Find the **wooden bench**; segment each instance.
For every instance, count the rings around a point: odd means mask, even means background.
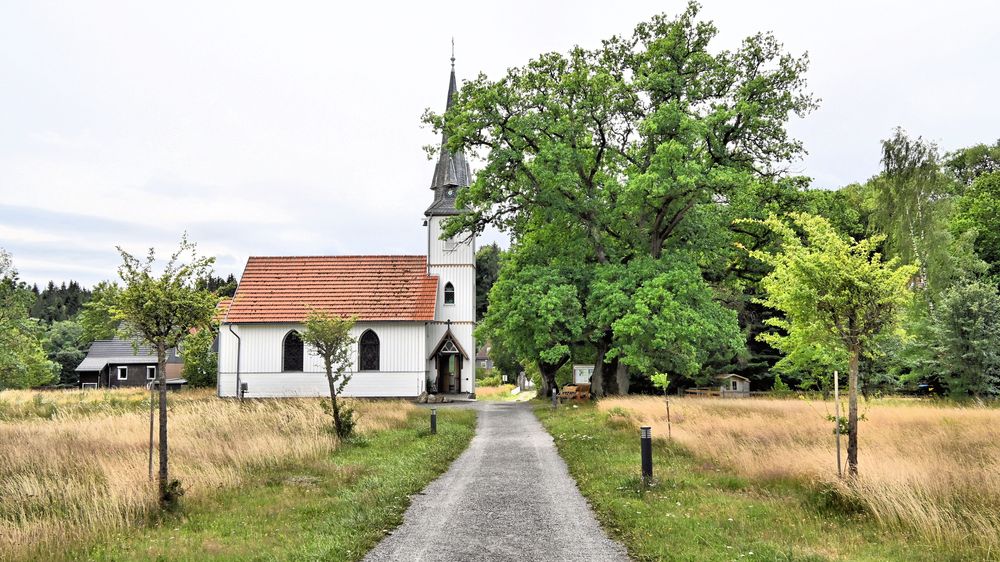
[[[591,385],[588,383],[582,383],[580,384],[572,384],[564,386],[558,396],[560,399],[579,400],[589,400],[591,396],[590,391]]]

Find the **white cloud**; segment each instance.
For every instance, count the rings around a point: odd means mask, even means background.
[[[420,253],[427,242],[419,220],[430,199],[431,165],[421,147],[436,140],[418,121],[425,107],[441,110],[446,92],[450,38],[455,35],[460,78],[483,72],[494,77],[542,52],[567,49],[576,43],[592,46],[611,34],[624,33],[657,11],[682,11],[685,2],[547,2],[513,1],[501,4],[407,3],[166,3],[105,2],[5,3],[0,9],[0,199],[0,245],[12,250],[26,280],[76,277],[87,283],[114,275],[116,243],[140,250],[150,245],[169,248],[186,229],[204,250],[218,255],[220,273],[239,272],[250,254]],[[991,110],[1000,81],[992,55],[1000,50],[1000,38],[992,29],[1000,10],[991,2],[966,0],[938,3],[852,1],[826,5],[785,0],[764,3],[710,2],[703,12],[720,28],[719,47],[734,47],[747,34],[772,29],[792,52],[811,52],[810,88],[824,100],[819,111],[790,127],[811,153],[798,167],[825,188],[865,179],[878,170],[878,141],[899,124],[950,149],[1000,137],[1000,113]]]

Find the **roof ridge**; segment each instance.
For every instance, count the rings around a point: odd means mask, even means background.
[[[426,255],[416,254],[341,254],[337,255],[292,255],[250,256],[250,259],[291,259],[342,258],[415,258],[426,259]]]

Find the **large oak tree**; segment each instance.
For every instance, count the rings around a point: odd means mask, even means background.
[[[807,58],[789,55],[771,34],[749,36],[737,50],[713,50],[710,46],[717,32],[714,24],[698,19],[699,6],[693,3],[679,17],[658,16],[637,26],[631,36],[610,38],[594,49],[574,48],[567,54],[547,53],[494,81],[482,75],[464,85],[446,115],[427,115],[427,120],[448,132],[448,150],[466,149],[485,162],[473,185],[458,198],[468,212],[450,221],[447,234],[480,232],[491,224],[512,235],[512,253],[531,251],[530,260],[508,259],[503,268],[531,267],[534,273],[501,271],[485,323],[493,327],[489,337],[533,343],[521,347],[545,374],[579,347],[596,357],[595,390],[624,390],[608,375],[620,372],[619,362],[644,370],[683,368],[693,373],[704,359],[701,339],[720,334],[719,348],[731,347],[737,338],[735,317],[719,308],[714,290],[699,273],[705,262],[715,259],[713,208],[753,183],[774,181],[803,149],[785,130],[790,115],[807,113],[816,103],[803,87]],[[578,307],[585,324],[577,327],[575,318],[540,318],[535,324],[488,320],[489,316],[544,303],[558,296],[559,316],[574,316]],[[503,285],[504,281],[577,289],[575,294],[520,293]],[[572,267],[584,281],[546,280]],[[671,331],[637,344],[636,333],[649,329]],[[578,261],[566,263],[565,245],[581,246],[571,252]],[[548,325],[566,326],[541,338],[536,336]],[[497,302],[518,294],[527,295],[524,303]],[[682,333],[693,325],[712,327],[702,333]],[[656,315],[645,325],[629,319]],[[532,235],[560,224],[561,231]]]

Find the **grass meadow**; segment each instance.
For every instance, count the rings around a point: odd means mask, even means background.
[[[962,549],[971,545],[1000,559],[1000,409],[974,405],[965,406],[914,399],[885,399],[862,402],[859,409],[865,417],[859,427],[859,477],[852,481],[837,478],[834,427],[825,417],[834,413],[833,401],[750,399],[672,398],[671,403],[672,436],[674,441],[699,458],[756,482],[794,481],[831,495],[848,510],[856,508],[885,530],[905,533],[946,549]],[[655,437],[667,437],[667,422],[664,400],[654,396],[603,399],[598,406],[613,422],[634,427],[652,425]],[[846,462],[846,436],[842,437],[843,457]]]
[[[53,553],[156,520],[155,482],[148,479],[149,392],[138,390],[37,392],[23,391],[0,391],[0,529],[0,556],[12,558],[51,558]],[[183,502],[196,501],[217,492],[241,486],[256,473],[298,461],[320,458],[335,451],[340,445],[329,428],[331,421],[322,399],[250,400],[243,402],[216,399],[212,391],[187,390],[170,396],[170,444],[172,477],[180,480],[184,491]],[[405,426],[414,406],[400,401],[355,401],[360,435]]]

